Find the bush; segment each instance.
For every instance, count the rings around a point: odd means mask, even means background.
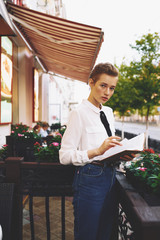
[[[140,184],[144,184],[144,190],[146,186],[148,190],[149,188],[150,190],[150,191],[159,195],[160,195],[160,154],[155,154],[154,150],[152,149],[145,149],[140,155],[137,159],[136,161],[131,162],[131,165],[125,167],[127,174],[131,174],[130,173],[136,178],[136,181],[139,181]]]

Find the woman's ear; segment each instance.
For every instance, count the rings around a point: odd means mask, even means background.
[[[92,78],[91,79],[90,77],[88,82],[91,89],[94,84],[94,82]]]

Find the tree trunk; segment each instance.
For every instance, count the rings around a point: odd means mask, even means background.
[[[148,134],[149,120],[149,112],[150,108],[148,106],[147,110],[146,121],[146,135],[145,148],[148,149]]]
[[[122,124],[121,137],[123,140],[124,138],[124,116],[121,117]]]

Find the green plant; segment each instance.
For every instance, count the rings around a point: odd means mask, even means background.
[[[50,127],[51,130],[56,130],[61,128],[61,123],[53,123]]]
[[[36,121],[36,124],[41,126],[42,128],[43,122],[42,121],[38,121],[37,123]]]
[[[126,171],[136,177],[136,181],[138,181],[145,186],[152,192],[157,194],[160,195],[160,155],[156,154],[155,153],[153,149],[145,149],[140,155],[140,157],[135,161],[131,162],[131,165],[127,167],[125,167]]]
[[[59,129],[59,133],[63,136],[64,133],[66,129],[66,125],[64,125],[60,128],[62,129]]]
[[[4,161],[7,156],[8,146],[7,144],[6,144],[2,146],[0,150],[0,161]]]
[[[20,124],[11,125],[11,136],[15,138],[16,139],[22,139],[27,138],[34,139],[32,138],[40,139],[40,136],[39,136],[28,126],[24,124],[20,123]]]
[[[59,155],[60,143],[57,142],[53,142],[48,146],[45,147],[41,146],[37,141],[34,145],[34,155],[36,159],[37,162],[59,162]]]

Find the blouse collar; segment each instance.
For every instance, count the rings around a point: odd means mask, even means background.
[[[89,101],[86,99],[85,100],[84,98],[83,103],[86,105],[90,108],[97,113],[98,113],[102,110],[103,106],[104,105],[100,104],[101,108],[101,109],[97,107]]]

